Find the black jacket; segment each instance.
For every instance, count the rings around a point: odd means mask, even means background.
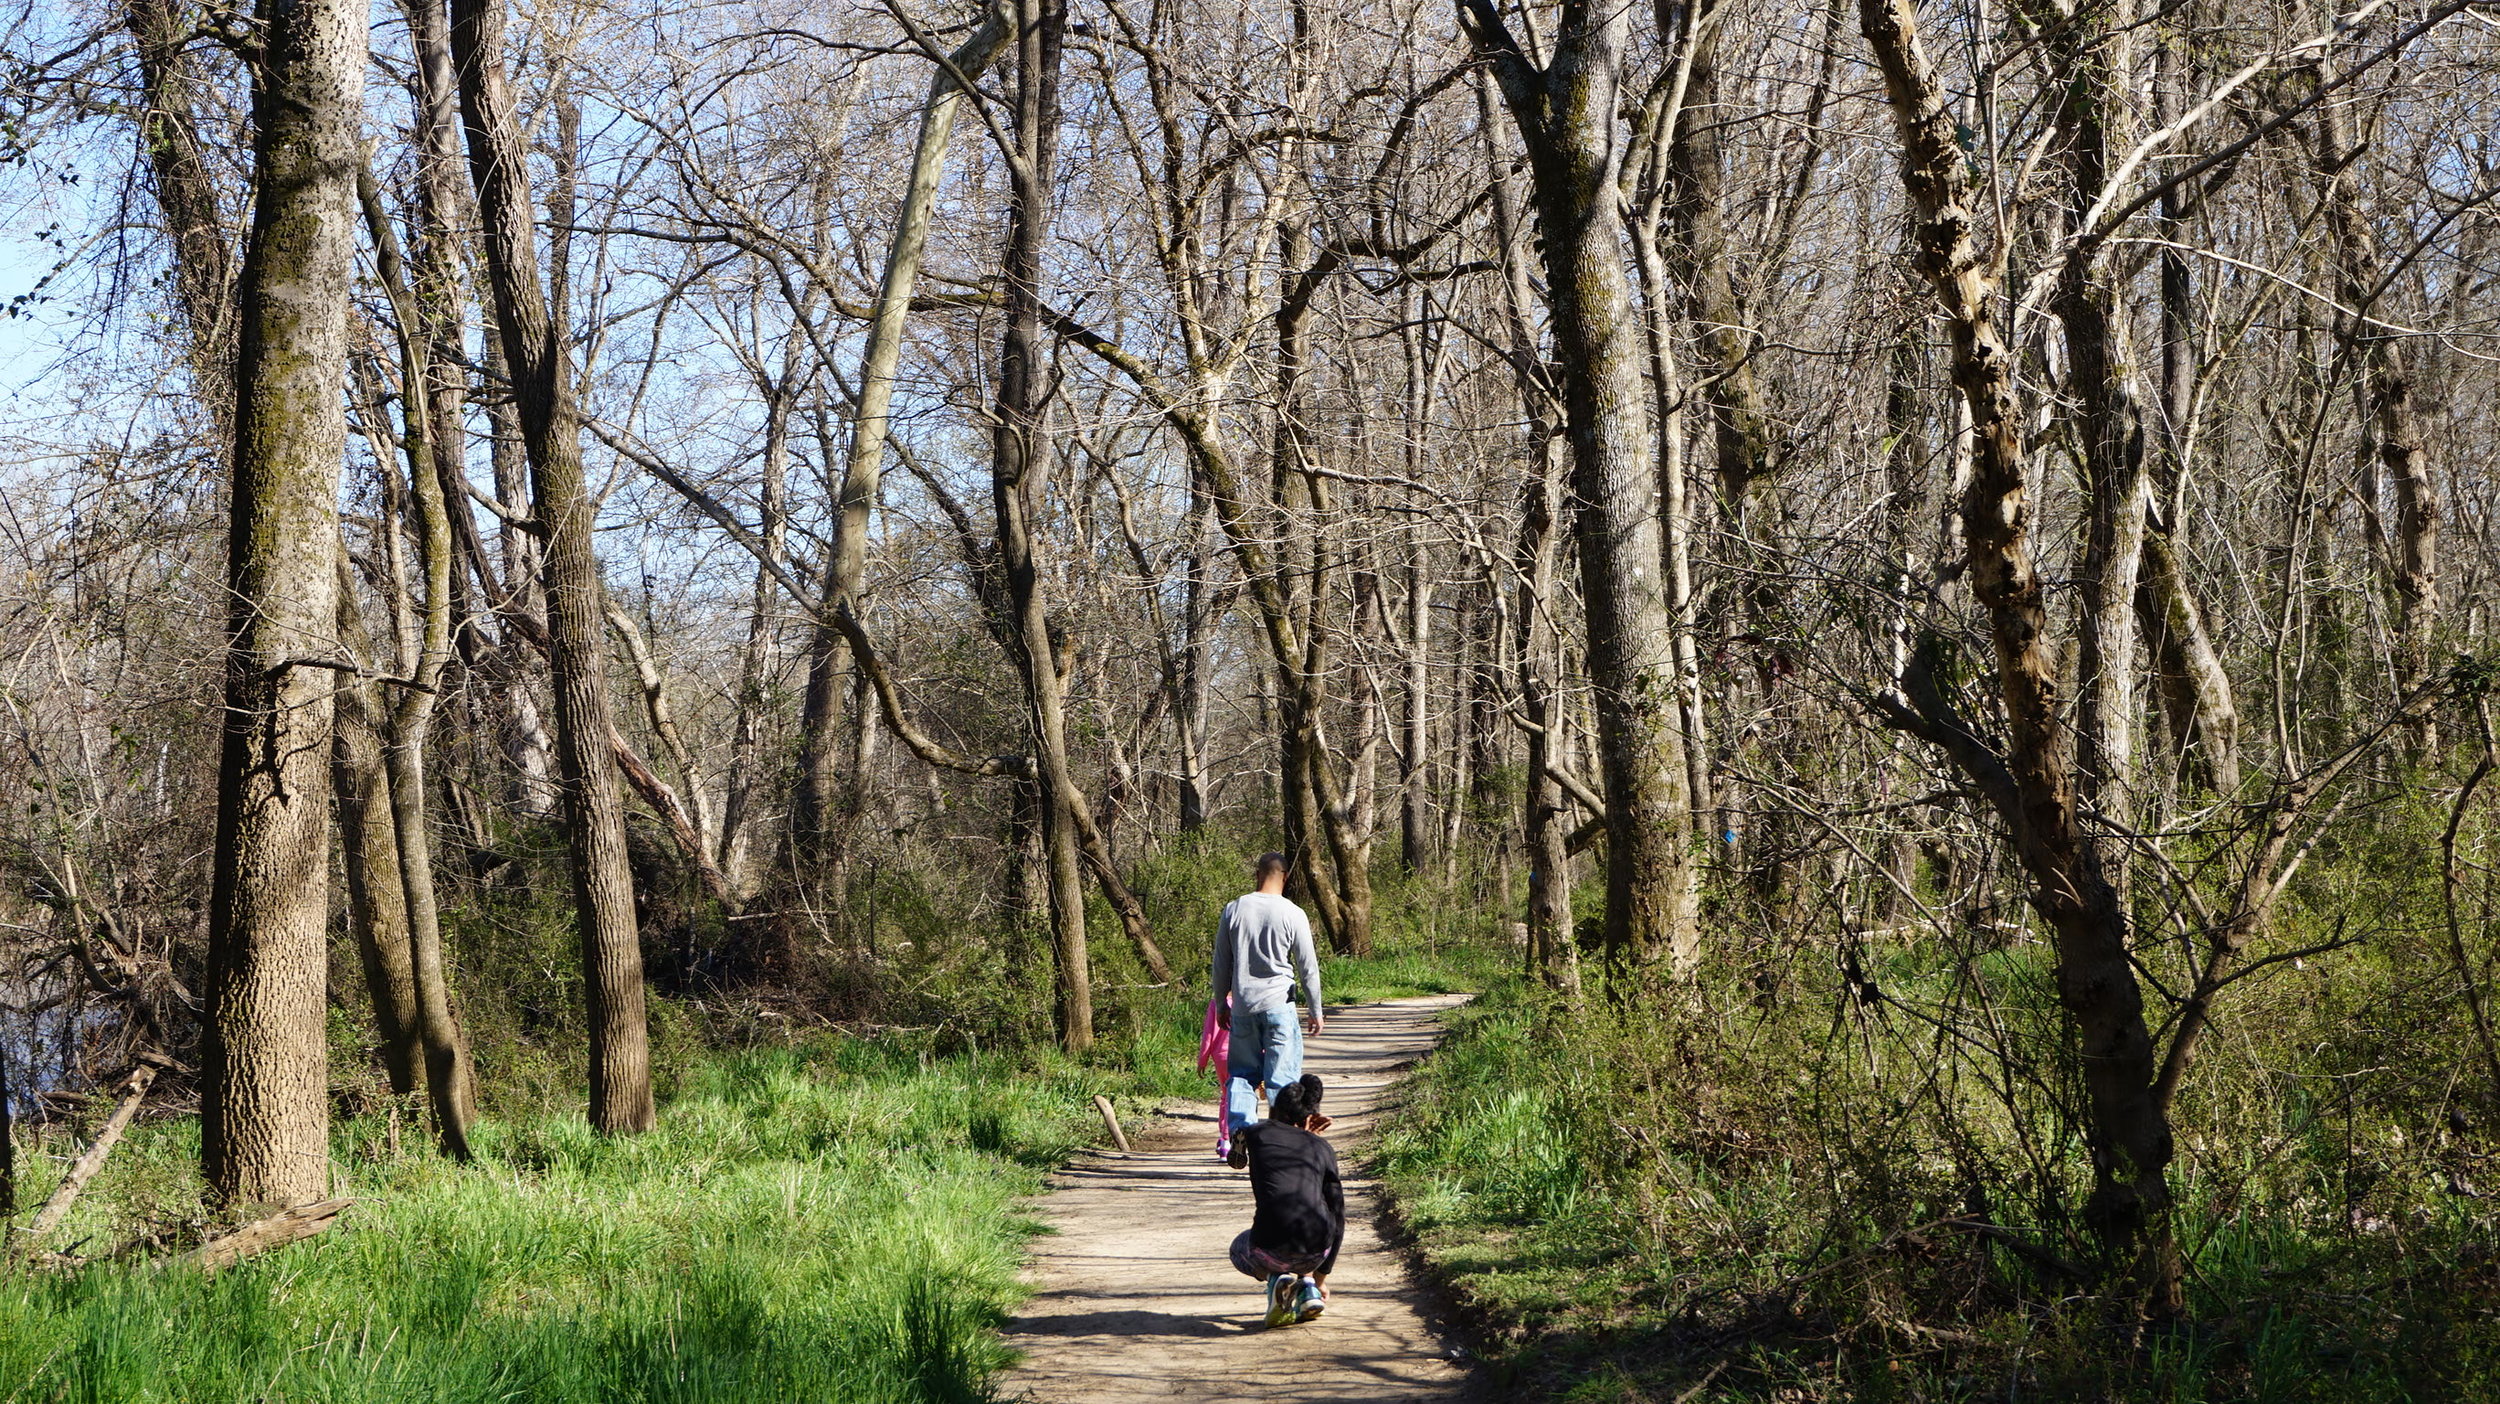
[[[1254,1124],[1237,1134],[1247,1149],[1249,1174],[1256,1205],[1250,1241],[1271,1252],[1300,1255],[1324,1251],[1327,1257],[1319,1272],[1332,1270],[1342,1240],[1345,1217],[1343,1186],[1334,1149],[1322,1136],[1273,1120]]]

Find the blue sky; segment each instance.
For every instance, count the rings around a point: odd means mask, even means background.
[[[59,357],[66,337],[72,330],[58,303],[39,309],[35,314],[0,318],[0,405],[11,411],[30,408],[40,412],[41,406],[28,406],[22,402],[43,392],[40,382],[45,366]],[[30,252],[27,239],[13,231],[0,245],[0,306],[32,289],[51,265],[53,258]]]
[[[94,293],[94,251],[45,286],[44,280],[63,256],[62,246],[43,237],[51,229],[75,251],[96,231],[90,178],[108,173],[114,154],[93,147],[98,134],[67,125],[46,133],[30,159],[0,172],[0,436],[64,409],[58,384],[47,376],[77,341],[87,301]],[[20,308],[17,316],[4,315],[9,306],[41,285],[48,300]]]

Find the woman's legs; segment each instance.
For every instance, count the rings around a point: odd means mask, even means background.
[[[1312,1276],[1316,1270],[1326,1265],[1324,1255],[1278,1255],[1257,1246],[1252,1240],[1250,1230],[1246,1229],[1231,1242],[1228,1256],[1232,1265],[1246,1276],[1263,1282],[1280,1275],[1299,1278]]]
[[[1232,1265],[1246,1276],[1264,1282],[1276,1274],[1270,1270],[1264,1254],[1260,1253],[1252,1242],[1250,1231],[1246,1229],[1230,1245],[1229,1258]]]

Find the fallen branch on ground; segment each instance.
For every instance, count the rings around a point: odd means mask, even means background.
[[[121,1101],[88,1149],[76,1161],[31,1222],[17,1247],[29,1252],[62,1221],[130,1124],[163,1063],[152,1058],[143,1060],[127,1077]]]
[[[246,1225],[175,1259],[178,1263],[212,1273],[253,1255],[309,1237],[331,1227],[345,1209],[357,1201],[352,1198],[337,1198],[294,1207]]]

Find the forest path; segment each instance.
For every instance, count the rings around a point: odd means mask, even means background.
[[[1418,1400],[1452,1404],[1475,1397],[1470,1375],[1425,1318],[1421,1295],[1377,1235],[1378,1189],[1358,1161],[1384,1094],[1442,1035],[1439,1016],[1468,997],[1431,996],[1331,1009],[1324,1034],[1306,1046],[1305,1069],[1326,1079],[1330,1132],[1347,1170],[1347,1228],[1326,1314],[1318,1320],[1272,1331],[1263,1328],[1261,1286],[1229,1266],[1228,1244],[1252,1219],[1247,1176],[1214,1160],[1214,1103],[1176,1105],[1132,1136],[1132,1154],[1088,1153],[1054,1176],[1038,1208],[1053,1234],[1037,1239],[1029,1276],[1038,1290],[1006,1327],[1007,1341],[1025,1357],[1005,1381],[1005,1397],[1040,1404],[1124,1404],[1128,1401],[1256,1400],[1263,1404],[1358,1404]]]

